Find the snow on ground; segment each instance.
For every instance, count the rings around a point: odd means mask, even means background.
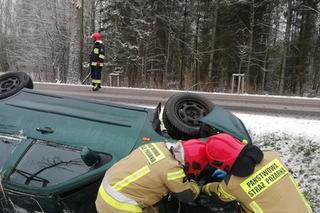
[[[262,148],[263,149],[274,150],[280,153],[281,158],[295,178],[307,199],[309,201],[314,212],[320,212],[320,141],[320,120],[307,120],[299,118],[294,118],[274,116],[257,115],[238,113],[233,113],[241,119],[248,129],[254,144]]]

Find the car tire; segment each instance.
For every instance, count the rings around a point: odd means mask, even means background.
[[[198,138],[200,135],[200,119],[209,113],[213,109],[214,105],[213,103],[204,97],[196,94],[188,93],[182,93],[173,96],[169,98],[165,105],[163,112],[163,122],[166,129],[168,133],[172,138],[180,140],[185,140],[193,138]]]
[[[33,89],[33,82],[31,78],[26,73],[22,72],[9,72],[2,74],[0,77],[0,99],[3,99],[13,95],[20,91],[21,89],[26,88]]]

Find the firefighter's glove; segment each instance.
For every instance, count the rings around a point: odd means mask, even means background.
[[[226,172],[220,169],[216,169],[212,174],[211,177],[217,180],[221,180],[220,181],[228,174]]]
[[[200,188],[196,181],[195,181],[191,179],[190,181],[189,181],[191,185],[191,189],[195,195],[194,198],[195,198],[199,195],[200,191]]]
[[[212,196],[212,194],[210,188],[210,186],[214,183],[208,183],[204,185],[201,190],[202,193],[208,195],[208,196]]]

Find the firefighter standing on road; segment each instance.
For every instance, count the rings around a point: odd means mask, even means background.
[[[96,201],[96,205],[98,213],[113,213],[136,212],[159,212],[155,205],[170,192],[182,202],[189,202],[194,200],[198,195],[200,191],[199,187],[195,182],[187,181],[186,174],[197,175],[207,166],[205,143],[195,139],[189,141],[179,142],[173,144],[160,142],[143,145],[135,150],[128,156],[111,167],[106,173],[100,187]]]
[[[227,202],[236,200],[240,203],[244,212],[267,213],[305,213],[312,212],[310,207],[297,185],[294,179],[280,160],[277,153],[269,151],[264,153],[257,147],[253,145],[245,145],[231,136],[223,133],[208,138],[206,149],[207,149],[207,157],[209,165],[224,171],[227,174],[221,182],[215,182],[205,185],[201,190],[210,196],[214,193],[218,195],[220,199]]]
[[[92,90],[95,91],[99,90],[101,87],[101,71],[104,63],[105,55],[105,47],[102,41],[102,35],[98,32],[96,32],[91,35],[91,39],[95,42],[92,50],[90,56],[91,77],[92,81],[92,86],[93,86]]]

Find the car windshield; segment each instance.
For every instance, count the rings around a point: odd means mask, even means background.
[[[12,136],[4,135],[0,135],[0,170],[1,172],[5,163],[17,146],[21,141],[21,138],[16,137]]]
[[[81,158],[80,154],[80,150],[69,147],[53,144],[45,143],[37,141],[31,147],[20,161],[14,170],[10,177],[10,181],[14,183],[22,185],[26,185],[34,187],[45,187],[55,185],[71,179],[78,176],[88,172],[92,168],[85,164]]]

